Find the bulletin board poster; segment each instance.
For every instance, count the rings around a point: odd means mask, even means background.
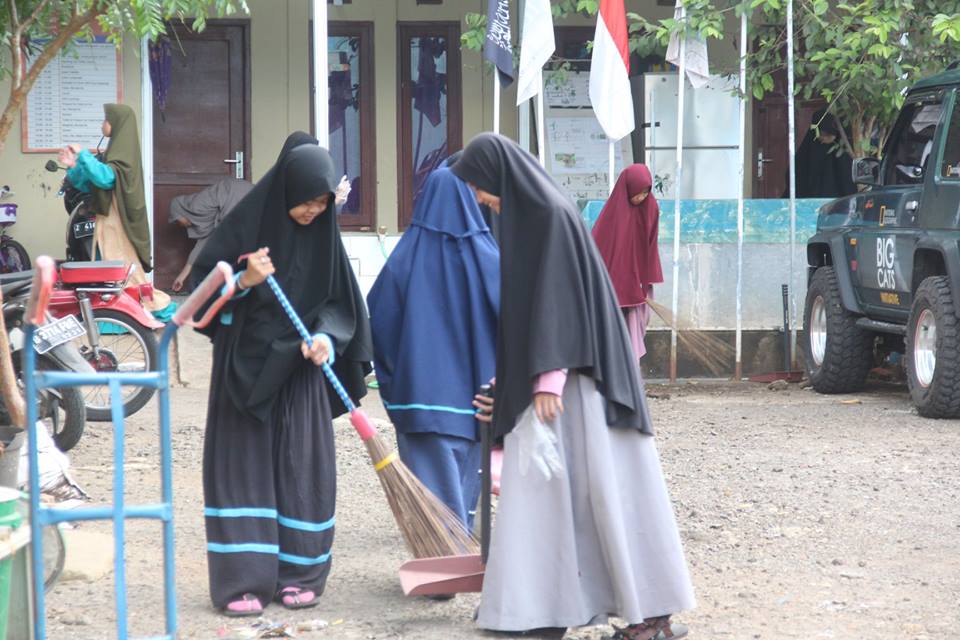
[[[120,50],[103,35],[89,41],[76,41],[72,50],[60,54],[47,65],[29,94],[21,118],[21,148],[24,153],[50,153],[74,143],[90,149],[96,148],[101,137],[101,125],[104,119],[103,104],[122,102],[121,61]]]
[[[609,192],[609,142],[596,118],[591,113],[581,116],[548,115],[546,122],[547,169],[561,187],[565,189],[574,200],[605,200]],[[629,136],[616,145],[614,156],[615,176],[627,165],[632,162],[632,149]]]
[[[569,72],[557,73],[551,76],[545,84],[544,94],[546,105],[554,109],[592,109],[589,94],[589,72]]]

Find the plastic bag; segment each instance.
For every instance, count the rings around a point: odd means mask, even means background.
[[[544,477],[548,481],[563,474],[564,470],[558,449],[558,440],[556,434],[540,420],[535,411],[534,406],[530,405],[521,416],[513,432],[516,437],[519,454],[519,465],[521,476],[527,476],[531,463]]]
[[[44,423],[38,421],[36,428],[40,483],[42,492],[52,494],[59,499],[82,498],[86,495],[73,479],[70,473],[70,462],[68,457],[57,448]],[[21,457],[18,472],[18,486],[25,490],[28,485],[28,475],[29,467],[28,448],[25,444],[20,451]]]

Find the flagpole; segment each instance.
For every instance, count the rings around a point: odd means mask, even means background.
[[[526,151],[530,152],[530,112],[529,105],[525,102],[522,106],[518,104],[518,144]],[[517,10],[518,22],[521,33],[524,20],[525,4],[526,0],[518,0]]]
[[[543,73],[542,68],[538,73],[538,90],[536,103],[537,105],[537,131],[538,153],[539,159],[542,166],[546,167],[545,146],[544,102],[543,94],[544,90]]]
[[[329,100],[328,77],[329,68],[328,61],[328,25],[327,2],[320,0],[313,0],[311,4],[312,9],[313,63],[314,119],[314,134],[318,141],[320,146],[325,148],[329,147],[329,123],[328,118]]]
[[[790,198],[789,202],[790,230],[789,278],[790,286],[789,292],[790,300],[790,321],[791,327],[789,343],[792,356],[790,364],[791,369],[796,367],[797,311],[795,277],[796,229],[796,148],[795,103],[794,53],[794,43],[793,30],[794,26],[793,5],[793,0],[787,0],[787,53],[788,115],[789,177]]]
[[[670,382],[677,382],[677,334],[679,287],[679,262],[681,227],[681,193],[684,126],[684,112],[686,60],[686,33],[684,32],[680,42],[680,58],[678,68],[678,99],[677,122],[676,166],[674,204],[674,232],[672,272],[672,317],[670,359]],[[682,6],[681,11],[681,20],[685,22],[686,10]]]
[[[608,194],[612,194],[615,182],[615,147],[617,142],[613,140],[609,140],[609,171],[608,190]]]
[[[736,350],[734,379],[738,381],[742,380],[742,314],[743,268],[744,212],[746,148],[745,147],[747,95],[747,80],[746,75],[748,20],[746,10],[741,17],[741,37],[739,91],[740,95],[739,128],[739,185],[737,219],[737,269],[736,292]]]
[[[499,78],[499,72],[494,68],[494,91],[493,122],[493,132],[499,134],[500,132],[500,114],[501,92],[501,88]]]

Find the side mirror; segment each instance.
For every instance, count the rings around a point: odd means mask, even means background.
[[[853,182],[859,185],[870,186],[878,186],[880,174],[880,160],[869,157],[855,159],[853,163]]]

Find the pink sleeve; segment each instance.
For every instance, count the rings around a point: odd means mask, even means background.
[[[567,376],[567,370],[561,369],[540,374],[534,386],[534,393],[548,393],[558,396],[562,396]]]

